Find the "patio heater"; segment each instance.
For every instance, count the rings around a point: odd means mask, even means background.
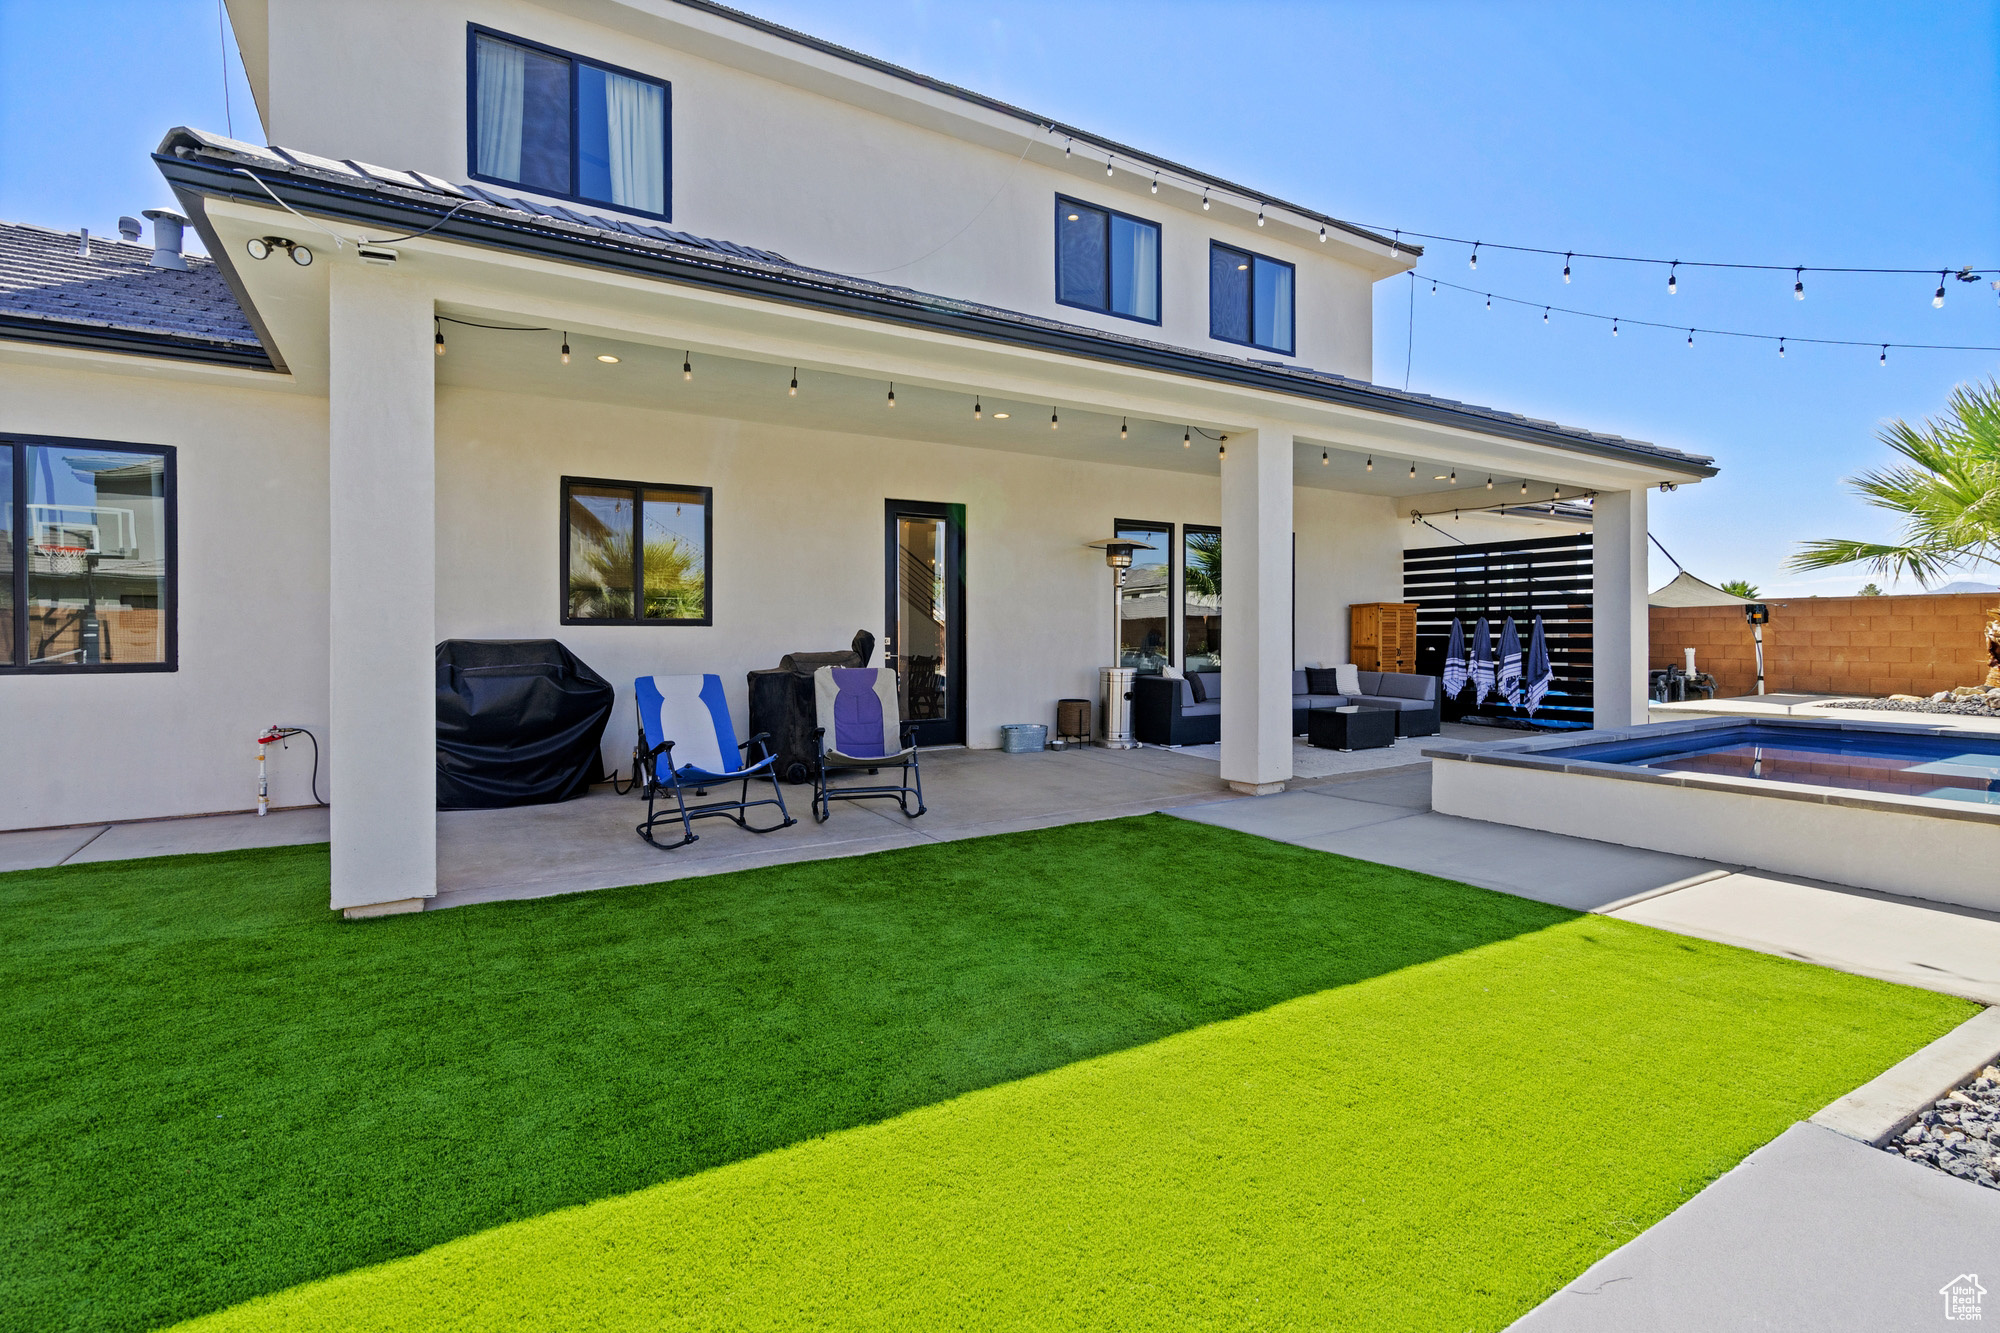
[[[1132,732],[1130,695],[1136,671],[1122,665],[1122,593],[1126,571],[1131,566],[1135,550],[1155,550],[1151,544],[1118,536],[1087,543],[1088,548],[1104,550],[1107,565],[1113,570],[1112,623],[1112,665],[1100,669],[1100,688],[1102,700],[1099,744],[1106,748],[1118,749],[1137,748]]]
[[[1744,609],[1747,623],[1752,627],[1755,644],[1756,674],[1756,693],[1761,696],[1766,692],[1763,627],[1769,620],[1769,610],[1766,604],[1752,602],[1745,604]]]

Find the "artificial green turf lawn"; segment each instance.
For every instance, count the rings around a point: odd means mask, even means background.
[[[1294,1259],[1374,1312],[1388,1296],[1353,1272],[1380,1269],[1420,1283],[1423,1319],[1521,1308],[1790,1123],[1968,1015],[1960,1002],[1158,816],[553,899],[343,925],[325,911],[325,850],[289,849],[0,875],[0,1327],[147,1328],[522,1219],[739,1162],[596,1212],[681,1200],[661,1232],[699,1257],[755,1240],[788,1280],[741,1263],[734,1313],[795,1307],[801,1264],[840,1255],[838,1237],[890,1234],[906,1263],[950,1217],[990,1218],[994,1236],[1069,1237],[1091,1286],[1019,1271],[1003,1248],[984,1277],[974,1230],[943,1228],[938,1258],[863,1287],[866,1306],[892,1321],[924,1292],[1000,1293],[970,1321],[1056,1299],[1104,1322],[1135,1322],[1161,1292],[1225,1323],[1303,1281]],[[1320,1117],[1272,1141],[1233,1139],[1204,1159],[1203,1136],[1292,1123],[1288,1106]],[[1343,1220],[1326,1249],[1278,1224],[1299,1214]],[[773,1192],[792,1162],[820,1163],[816,1186]],[[855,1134],[836,1134],[982,1088],[995,1090]],[[1049,1209],[982,1211],[982,1201],[1015,1191]],[[825,1205],[760,1224],[814,1188]],[[744,1230],[717,1230],[716,1189]],[[1198,1298],[1177,1286],[1179,1270],[1209,1275]],[[1312,1096],[1261,1096],[1311,1076]],[[787,1154],[743,1160],[818,1135],[834,1136]],[[1230,1162],[1264,1184],[1209,1177]],[[506,1247],[521,1230],[502,1230],[467,1243]],[[1195,1217],[1163,1208],[1175,1197],[1203,1201]],[[699,1289],[733,1290],[702,1262]]]

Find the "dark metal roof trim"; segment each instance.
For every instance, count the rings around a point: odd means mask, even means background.
[[[154,159],[176,190],[270,205],[269,187],[287,205],[337,218],[467,243],[855,316],[1277,393],[1600,457],[1662,464],[1683,475],[1709,476],[1718,471],[1708,458],[1613,436],[1573,430],[1303,368],[1272,366],[1104,333],[1014,312],[792,265],[780,259],[737,258],[714,243],[653,241],[493,206],[490,211],[452,205],[450,200],[349,177],[274,166],[260,159],[254,180],[230,161],[205,151],[196,132],[174,131]]]
[[[277,369],[262,348],[250,344],[214,342],[172,335],[73,323],[0,312],[0,340],[190,361],[268,371]]]
[[[1133,165],[1171,172],[1213,188],[1290,212],[1415,257],[1423,256],[1423,246],[1393,239],[1363,227],[1123,144],[994,98],[709,0],[675,0],[679,4],[950,97],[1036,125]]]

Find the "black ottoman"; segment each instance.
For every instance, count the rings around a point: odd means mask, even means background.
[[[1308,713],[1307,740],[1310,746],[1339,750],[1356,750],[1388,747],[1395,742],[1397,731],[1397,710],[1357,705],[1332,708],[1314,709]]]

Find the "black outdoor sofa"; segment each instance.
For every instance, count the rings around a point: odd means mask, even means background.
[[[1441,717],[1436,676],[1358,671],[1359,692],[1339,693],[1334,668],[1307,668],[1293,671],[1292,731],[1296,736],[1307,731],[1307,714],[1314,709],[1358,704],[1396,710],[1398,736],[1426,736],[1439,734]],[[1186,746],[1216,743],[1220,738],[1220,672],[1203,672],[1179,680],[1150,675],[1136,678],[1133,691],[1133,725],[1135,738],[1143,744]]]

